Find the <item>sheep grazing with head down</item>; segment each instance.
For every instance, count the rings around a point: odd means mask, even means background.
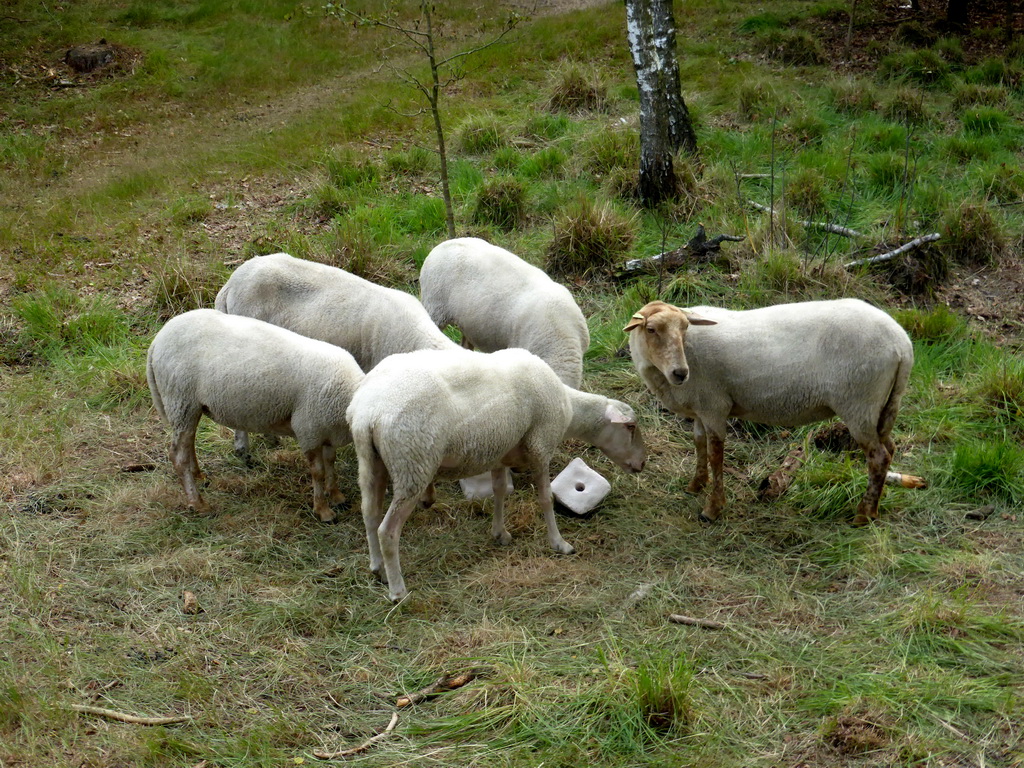
[[[644,463],[644,445],[631,407],[599,395],[580,392],[563,384],[542,359],[520,348],[487,354],[458,349],[449,351],[422,351],[392,356],[370,371],[352,399],[347,413],[358,459],[363,514],[370,551],[370,567],[379,577],[383,567],[392,601],[401,600],[407,593],[400,567],[398,545],[402,527],[434,477],[458,479],[490,470],[494,492],[493,537],[502,545],[512,541],[503,521],[506,467],[531,471],[547,527],[549,545],[558,552],[571,555],[573,548],[562,538],[555,521],[549,474],[550,461],[560,442],[571,437],[595,445],[627,472],[640,472]],[[384,495],[390,477],[394,497],[384,516]]]
[[[706,522],[716,520],[725,504],[723,468],[726,421],[731,417],[778,426],[798,426],[839,415],[867,457],[869,481],[853,522],[863,524],[878,517],[878,505],[895,446],[890,436],[914,361],[911,340],[898,323],[882,311],[856,299],[794,303],[744,311],[699,306],[686,310],[658,301],[647,304],[625,326],[635,366],[648,387],[670,411],[693,419],[697,469],[687,489],[695,493],[706,487],[710,462],[713,485],[700,518]]]
[[[195,432],[203,414],[229,428],[294,436],[305,455],[312,473],[315,512],[323,522],[333,521],[335,514],[329,504],[345,501],[334,476],[335,450],[351,441],[345,413],[354,392],[364,374],[349,353],[337,347],[252,318],[227,315],[212,309],[198,309],[174,317],[157,333],[147,352],[147,377],[156,411],[173,429],[171,460],[184,488],[189,505],[198,511],[208,508],[197,487],[202,477],[195,452]]]
[[[568,289],[556,283],[543,271],[510,252],[478,238],[457,238],[440,243],[427,256],[420,271],[420,290],[423,306],[441,329],[449,324],[459,327],[467,346],[486,352],[515,347],[528,350],[546,361],[566,385],[579,390],[582,382],[584,355],[589,346],[589,332],[586,320]]]
[[[338,268],[293,257],[284,252],[252,258],[238,267],[219,292],[215,301],[215,308],[226,313],[253,317],[338,346],[348,351],[364,371],[368,371],[389,355],[421,349],[446,349],[459,347],[439,330],[416,297],[402,291],[378,285]],[[248,435],[243,431],[235,434],[235,450],[244,457],[248,451]]]

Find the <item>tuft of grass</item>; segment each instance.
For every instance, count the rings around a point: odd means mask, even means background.
[[[833,82],[828,87],[828,93],[830,102],[835,110],[842,114],[852,116],[862,116],[874,111],[878,98],[874,89],[868,82],[848,78]]]
[[[966,203],[947,211],[942,220],[939,230],[943,237],[938,242],[939,247],[953,260],[966,265],[980,265],[992,263],[1001,255],[1007,244],[1007,237],[1003,227],[987,205],[979,203]]]
[[[900,309],[893,312],[893,316],[913,340],[930,342],[963,338],[967,331],[967,323],[961,316],[952,312],[945,303],[936,303],[932,308],[925,310],[914,308]]]
[[[473,221],[479,224],[490,224],[507,231],[516,229],[524,221],[526,214],[526,189],[523,183],[513,178],[505,177],[494,177],[487,180],[479,189],[473,211]]]
[[[67,352],[79,354],[89,353],[100,347],[111,347],[124,342],[129,334],[130,326],[127,316],[115,307],[110,300],[101,296],[87,297],[79,296],[63,286],[51,285],[39,291],[17,296],[13,303],[14,316],[22,323],[22,343],[35,354],[53,360],[59,360]]]
[[[330,184],[340,189],[353,188],[367,189],[372,187],[380,180],[381,174],[380,166],[375,162],[349,148],[336,148],[326,151],[322,161],[323,169]]]
[[[553,146],[544,148],[527,156],[520,166],[520,173],[528,179],[545,178],[558,178],[562,173],[568,159],[566,153],[559,148]]]
[[[597,130],[587,137],[577,150],[583,164],[588,171],[597,175],[603,175],[622,168],[632,168],[639,160],[639,138],[636,131],[620,129]]]
[[[385,158],[385,165],[391,173],[404,176],[418,176],[423,175],[434,170],[437,163],[436,156],[425,148],[418,146],[412,146],[408,150],[389,153]]]
[[[608,87],[600,73],[595,69],[575,61],[571,61],[560,66],[553,74],[546,105],[548,111],[575,114],[604,111],[608,104]]]
[[[222,265],[185,257],[177,257],[163,262],[150,281],[150,301],[152,310],[161,321],[165,321],[174,316],[193,309],[213,306],[217,293],[226,280],[227,271]]]
[[[947,483],[950,487],[971,498],[993,497],[1015,505],[1024,503],[1024,450],[1011,440],[999,440],[980,438],[969,438],[958,442],[952,455]]]
[[[805,30],[785,28],[771,28],[757,34],[754,41],[755,50],[771,59],[787,65],[802,66],[817,65],[823,63],[825,59],[820,42],[813,34]]]
[[[882,78],[912,82],[923,86],[936,88],[944,86],[948,80],[950,69],[949,64],[937,53],[931,49],[903,51],[886,55],[879,63],[878,72]]]
[[[460,148],[466,153],[480,155],[492,152],[505,145],[507,141],[501,124],[494,115],[488,113],[474,114],[457,127],[455,134]]]
[[[1000,132],[1006,127],[1010,120],[1009,115],[1001,109],[989,106],[976,106],[965,110],[962,116],[962,120],[965,131],[974,134],[995,134]]]
[[[931,117],[930,112],[925,102],[924,94],[917,89],[909,87],[899,87],[883,105],[882,113],[888,120],[908,126],[921,126],[927,123]]]
[[[992,359],[985,364],[978,373],[978,382],[974,391],[978,399],[992,406],[997,411],[1016,419],[1019,424],[1024,425],[1024,371],[1024,360],[1017,358]]]
[[[554,275],[577,277],[605,275],[613,271],[626,256],[635,239],[638,223],[636,216],[624,213],[607,201],[595,202],[587,195],[579,195],[557,213],[553,223],[554,236],[547,250],[547,270]]]

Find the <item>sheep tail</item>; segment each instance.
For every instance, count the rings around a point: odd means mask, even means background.
[[[147,358],[146,375],[154,406],[161,419],[167,420],[166,414],[161,396],[158,388],[152,363],[152,346],[147,352]]]
[[[891,434],[899,409],[902,396],[906,391],[913,362],[912,358],[901,358],[896,369],[889,395],[880,412],[877,427],[878,433],[883,442]]]

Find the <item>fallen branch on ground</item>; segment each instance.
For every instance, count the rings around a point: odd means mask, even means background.
[[[990,504],[968,512],[966,514],[964,518],[974,520],[986,520],[995,510],[995,505]]]
[[[899,485],[905,488],[914,489],[922,489],[927,487],[927,481],[923,478],[911,475],[893,471],[889,471],[886,475],[885,482],[892,485]]]
[[[886,261],[890,260],[912,249],[920,246],[924,244],[938,240],[942,236],[938,233],[933,233],[917,238],[889,252],[874,256],[856,260],[843,264],[844,268],[847,268]]]
[[[831,233],[853,238],[865,237],[862,233],[849,228],[827,222],[815,222],[807,220],[794,220],[799,224],[805,228],[818,229]],[[771,207],[763,205],[751,200],[748,200],[749,205],[763,212],[774,215],[774,211]]]
[[[144,725],[164,725],[187,722],[193,719],[189,716],[175,716],[157,717],[137,716],[95,706],[73,704],[69,707],[76,712],[95,715],[126,723]]]
[[[619,274],[632,273],[644,269],[667,268],[671,269],[679,267],[688,262],[709,260],[709,255],[720,251],[722,242],[726,241],[739,242],[744,241],[744,237],[735,235],[721,234],[711,238],[707,237],[703,224],[698,224],[695,234],[686,244],[676,249],[642,259],[633,259],[626,262]]]
[[[475,672],[470,671],[450,676],[442,676],[434,683],[416,692],[399,697],[396,702],[397,708],[403,708],[411,706],[435,695],[462,687],[477,677]]]
[[[319,759],[328,760],[355,755],[365,751],[374,744],[388,737],[394,730],[398,722],[399,716],[398,711],[392,713],[391,720],[385,729],[358,746],[331,752],[314,751],[313,755]]]
[[[696,626],[709,629],[725,629],[727,625],[713,620],[696,618],[677,614],[670,614],[668,620],[673,623],[691,626]]]
[[[761,481],[758,491],[758,495],[761,500],[777,499],[786,492],[793,481],[796,472],[804,458],[804,452],[802,447],[797,447],[790,451],[784,459],[780,467]]]

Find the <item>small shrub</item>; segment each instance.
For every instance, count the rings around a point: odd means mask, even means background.
[[[874,110],[877,99],[873,88],[866,83],[849,79],[835,82],[829,88],[829,94],[833,108],[839,113],[850,116],[859,116],[864,115]]]
[[[902,309],[893,312],[893,316],[914,341],[923,341],[927,342],[944,341],[963,337],[967,331],[967,324],[961,316],[951,311],[947,305],[941,302],[927,310],[914,308]]]
[[[887,100],[883,108],[882,113],[888,120],[911,126],[919,126],[927,123],[930,117],[928,108],[925,104],[923,94],[915,88],[900,88]]]
[[[624,258],[635,240],[637,229],[636,217],[621,212],[607,202],[594,202],[587,196],[582,194],[558,212],[553,222],[554,236],[547,253],[547,270],[554,275],[585,277],[594,274],[606,274],[615,269]]]
[[[950,259],[966,265],[983,265],[991,263],[1003,252],[1007,244],[1007,237],[1004,230],[989,208],[986,204],[966,203],[947,212],[938,228],[943,237],[937,242]]]
[[[965,110],[962,119],[965,131],[975,134],[992,134],[999,133],[1009,121],[1009,116],[1003,111],[995,107],[979,106]]]
[[[886,55],[879,64],[878,70],[880,75],[889,79],[910,81],[926,86],[937,86],[943,84],[948,77],[949,69],[947,62],[931,49],[907,51]]]
[[[819,40],[813,35],[805,30],[783,29],[770,29],[758,35],[755,39],[755,50],[771,59],[785,64],[801,66],[822,64],[825,60]]]
[[[607,86],[595,70],[587,70],[580,64],[571,61],[556,71],[547,104],[548,111],[556,112],[577,113],[591,111],[603,111],[607,106]]]
[[[165,321],[176,315],[193,309],[213,306],[216,295],[226,278],[223,268],[206,262],[183,258],[166,260],[150,282],[151,302],[154,311],[161,321]]]
[[[472,116],[459,126],[455,134],[462,150],[471,154],[482,154],[493,151],[504,145],[506,141],[502,128],[495,116],[488,114]]]
[[[556,178],[561,175],[564,166],[567,160],[566,154],[560,149],[556,147],[546,147],[528,156],[521,164],[520,171],[523,175],[529,178],[536,178],[541,177]]]
[[[960,441],[956,446],[950,469],[950,480],[953,485],[971,496],[982,494],[1001,498],[1013,504],[1024,502],[1024,451],[1011,440],[992,440],[978,439]]]
[[[525,207],[526,193],[525,186],[515,179],[498,177],[487,180],[480,189],[474,206],[473,219],[476,224],[490,224],[505,230],[512,230],[518,227],[525,218]]]

